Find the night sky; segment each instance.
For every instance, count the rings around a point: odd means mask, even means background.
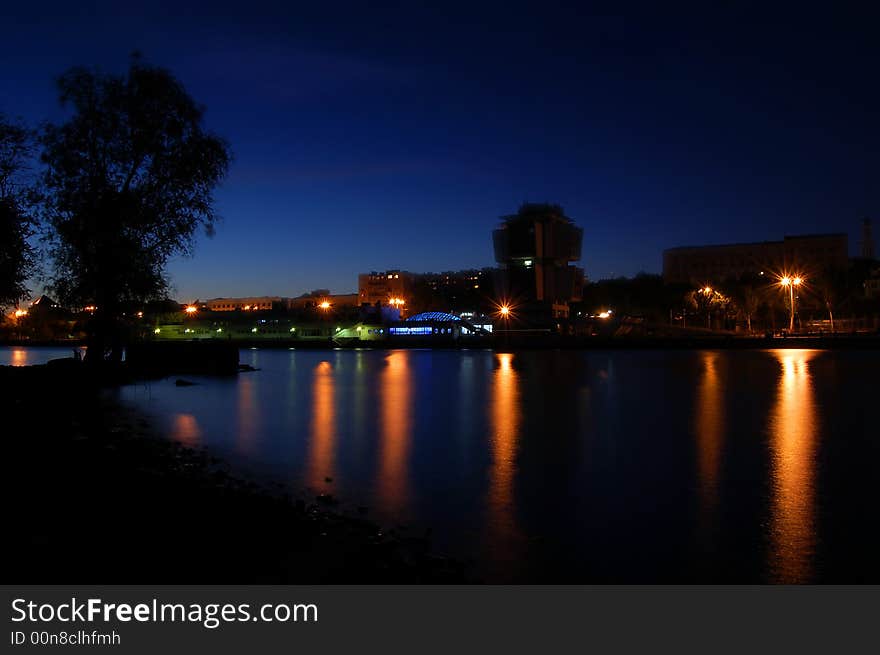
[[[590,279],[660,270],[662,249],[678,245],[777,239],[786,234],[846,231],[855,254],[863,215],[880,219],[880,85],[880,16],[876,13],[810,13],[805,2],[768,14],[767,2],[720,9],[707,2],[674,12],[667,3],[625,14],[614,13],[625,3],[598,3],[596,12],[539,1],[530,6],[433,3],[437,8],[387,4],[279,3],[140,3],[150,8],[117,3],[4,2],[0,11],[0,111],[32,122],[60,119],[52,78],[77,63],[123,72],[131,50],[140,50],[147,61],[170,68],[207,110],[207,126],[229,140],[236,158],[216,200],[223,220],[214,239],[201,238],[194,259],[173,262],[171,273],[179,300],[230,295],[296,295],[314,288],[354,292],[357,272],[390,268],[431,271],[493,265],[490,230],[523,201],[560,203],[584,230],[583,265]]]

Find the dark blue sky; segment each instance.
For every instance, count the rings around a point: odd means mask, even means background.
[[[141,3],[149,8],[113,3],[15,3],[0,7],[0,111],[34,121],[60,118],[52,78],[75,63],[123,71],[134,48],[149,61],[172,69],[206,110],[209,127],[230,140],[236,159],[216,201],[223,219],[214,239],[201,239],[194,259],[173,262],[171,272],[179,299],[254,294],[295,295],[321,286],[337,292],[355,291],[357,272],[394,267],[422,271],[493,265],[490,230],[523,201],[558,201],[584,229],[584,267],[590,279],[661,269],[661,249],[676,245],[776,239],[787,233],[848,231],[852,252],[858,247],[860,217],[880,214],[880,129],[878,13],[806,11],[803,3],[769,13],[766,2],[721,9],[706,3],[678,11],[666,3],[621,14],[616,3],[558,5],[551,2],[458,5],[299,3]]]

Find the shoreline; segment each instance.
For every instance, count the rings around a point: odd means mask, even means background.
[[[402,527],[387,529],[367,517],[337,510],[338,500],[328,495],[295,494],[228,473],[231,466],[205,449],[193,449],[155,435],[146,419],[101,394],[97,386],[83,382],[83,376],[67,367],[41,365],[24,367],[0,366],[0,382],[7,391],[0,400],[8,428],[7,459],[13,464],[9,488],[23,490],[10,499],[10,567],[5,576],[12,583],[76,583],[86,579],[103,582],[196,584],[203,583],[448,583],[469,581],[464,564],[435,554],[426,534],[412,534]]]
[[[499,336],[487,341],[460,341],[432,339],[404,338],[397,340],[352,342],[314,341],[279,339],[222,341],[218,340],[189,340],[145,341],[150,344],[191,345],[219,345],[234,346],[241,349],[346,350],[390,350],[405,349],[522,351],[537,350],[753,350],[780,349],[859,350],[880,350],[880,334],[867,334],[839,334],[832,336],[793,336],[779,337],[719,335],[684,337],[562,337],[553,335],[542,337]],[[18,341],[0,340],[0,347],[75,348],[85,346],[83,341]]]

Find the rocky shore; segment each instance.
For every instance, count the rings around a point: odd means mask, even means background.
[[[0,367],[0,391],[7,476],[6,582],[13,583],[118,583],[195,584],[226,583],[448,583],[469,581],[463,564],[433,554],[428,536],[400,529],[386,530],[363,515],[338,512],[333,498],[295,495],[279,487],[267,487],[231,475],[226,464],[207,453],[151,436],[149,423],[108,400],[78,366]]]

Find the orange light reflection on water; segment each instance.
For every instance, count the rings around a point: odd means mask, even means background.
[[[260,424],[260,415],[257,405],[255,376],[239,376],[237,387],[238,393],[237,413],[238,419],[237,447],[244,452],[251,452],[254,447]]]
[[[380,414],[381,426],[379,467],[376,485],[378,495],[382,503],[393,511],[400,511],[408,502],[409,489],[407,468],[412,434],[412,408],[414,379],[411,368],[409,351],[394,351],[385,358],[385,367],[380,376]]]
[[[723,385],[718,372],[719,353],[704,350],[701,354],[702,364],[702,373],[697,391],[697,410],[695,418],[695,428],[697,443],[698,480],[700,492],[700,504],[704,521],[709,520],[717,505],[720,461],[725,429],[725,411],[723,393]]]
[[[202,435],[201,430],[194,415],[190,414],[179,413],[174,416],[172,424],[172,438],[190,447],[198,445]]]
[[[29,358],[28,356],[28,352],[26,349],[13,347],[11,350],[11,366],[27,366]]]
[[[496,542],[500,547],[517,533],[514,509],[514,481],[516,466],[517,445],[521,420],[520,398],[518,373],[513,366],[514,355],[510,353],[496,353],[497,366],[492,377],[490,404],[490,439],[491,461],[487,500],[490,527],[490,542]]]
[[[318,488],[324,482],[324,478],[333,474],[333,466],[336,428],[335,419],[335,392],[333,366],[327,361],[323,361],[315,366],[313,380],[312,415],[310,431],[310,445],[308,458],[306,482]]]
[[[782,368],[779,383],[779,391],[770,422],[771,478],[771,538],[769,566],[772,581],[778,583],[801,583],[811,580],[816,539],[815,534],[815,451],[817,443],[817,416],[810,364],[817,352],[808,350],[785,350],[774,352]]]

